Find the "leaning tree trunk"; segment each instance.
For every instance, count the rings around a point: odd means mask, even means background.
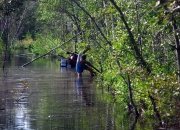
[[[81,32],[79,33],[67,41],[62,43],[62,44],[59,45],[51,49],[51,50],[44,54],[39,56],[38,57],[34,59],[29,62],[28,62],[21,66],[24,67],[39,59],[45,56],[55,50],[61,47],[65,44],[69,42],[75,38],[83,32]]]
[[[135,53],[137,61],[139,61],[141,65],[145,68],[146,68],[146,69],[149,74],[151,73],[151,69],[149,67],[147,63],[142,56],[139,49],[137,44],[132,33],[130,28],[126,20],[125,21],[125,17],[122,11],[115,2],[114,0],[110,0],[110,1],[112,4],[120,14],[121,19],[123,22],[128,33],[131,43],[133,47],[133,49]]]
[[[73,0],[74,3],[84,12],[88,15],[88,17],[92,20],[95,25],[97,29],[100,33],[101,35],[105,40],[109,46],[112,46],[112,44],[104,34],[101,29],[98,25],[93,17],[81,6],[80,5],[76,0]]]

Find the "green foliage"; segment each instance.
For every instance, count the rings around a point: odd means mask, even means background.
[[[5,1],[1,1],[0,4],[0,14],[3,15],[9,15],[17,10],[19,10],[19,8],[23,5],[24,1],[27,1],[25,0],[21,0],[9,1],[3,0]]]
[[[3,56],[5,48],[4,43],[2,39],[0,39],[0,61],[3,61]],[[2,62],[0,62],[1,64],[0,65],[2,65]]]
[[[33,42],[31,46],[33,46],[32,52],[36,54],[44,54],[51,50],[52,49],[60,44],[60,40],[58,39],[51,38],[53,37],[50,35],[46,37],[42,36],[38,36],[38,38]],[[52,53],[57,54],[60,52],[57,50]]]
[[[120,0],[118,4],[122,7],[127,21],[130,26],[135,38],[140,45],[142,56],[146,59],[153,73],[150,75],[140,66],[134,57],[134,53],[131,44],[124,26],[120,20],[116,16],[116,27],[113,31],[114,37],[109,29],[111,35],[109,37],[113,45],[113,51],[110,49],[98,49],[100,53],[96,53],[97,57],[101,57],[103,59],[100,66],[103,66],[103,73],[101,74],[99,79],[103,79],[103,86],[107,88],[112,88],[113,92],[116,96],[117,102],[122,102],[126,104],[129,102],[128,96],[129,94],[127,86],[127,73],[130,77],[131,83],[133,90],[133,97],[139,109],[141,109],[141,105],[140,101],[142,100],[147,107],[143,108],[146,115],[150,116],[155,115],[153,108],[152,103],[149,98],[149,92],[155,99],[156,105],[159,112],[163,119],[168,116],[174,116],[173,113],[175,110],[172,106],[176,104],[175,98],[179,96],[177,79],[176,70],[175,54],[170,45],[174,44],[171,39],[173,35],[170,27],[167,26],[169,16],[160,24],[159,23],[160,18],[159,16],[160,12],[156,12],[156,11],[153,7],[154,3],[143,4],[143,0],[138,3],[138,9],[139,21],[137,21],[137,17],[134,13],[135,8],[134,3],[130,3],[126,2],[121,5]],[[108,15],[107,7],[106,9],[100,11],[100,15],[104,14]],[[119,62],[121,66],[117,65],[117,59]],[[128,5],[129,8],[126,8],[126,4]],[[140,22],[137,26],[136,22]],[[141,37],[141,41],[137,40]],[[170,113],[168,108],[171,108]],[[117,14],[114,11],[113,14]]]
[[[4,44],[3,40],[1,38],[0,41],[0,52],[3,52],[5,47]]]
[[[163,118],[167,116],[174,116],[176,104],[176,98],[179,97],[179,89],[177,81],[177,75],[175,74],[177,70],[175,50],[173,38],[174,39],[173,29],[169,21],[170,21],[172,17],[171,12],[173,8],[177,7],[177,3],[169,2],[162,4],[162,6],[155,7],[155,2],[146,0],[135,1],[120,0],[115,2],[123,12],[125,21],[126,21],[136,43],[132,43],[132,40],[129,35],[127,28],[123,22],[120,14],[110,2],[105,0],[103,1],[91,0],[77,1],[80,6],[69,0],[65,1],[56,1],[42,0],[38,2],[38,6],[35,14],[34,27],[37,31],[34,39],[31,31],[27,32],[21,43],[17,38],[16,45],[24,47],[28,42],[28,45],[31,49],[33,53],[44,54],[53,48],[66,41],[74,36],[81,31],[84,30],[82,34],[77,36],[74,40],[66,44],[61,48],[53,52],[55,54],[63,54],[67,51],[75,51],[79,52],[83,50],[85,45],[89,44],[92,48],[88,53],[88,59],[98,68],[102,70],[102,73],[98,75],[98,81],[102,81],[98,85],[108,89],[104,90],[112,90],[111,92],[116,101],[121,103],[124,108],[130,101],[128,86],[128,76],[130,77],[131,85],[133,92],[133,99],[139,110],[143,110],[145,116],[156,116],[148,94],[152,95],[155,100],[157,108]],[[142,57],[148,63],[148,67],[152,70],[150,74],[147,73],[138,59],[135,51],[138,51]],[[180,23],[178,12],[173,15],[177,19],[177,23]],[[138,50],[133,49],[136,44]],[[87,11],[90,15],[89,17],[85,11]],[[112,46],[106,42],[109,41],[112,45]],[[142,104],[146,106],[142,108]]]

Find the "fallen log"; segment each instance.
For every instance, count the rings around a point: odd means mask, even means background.
[[[46,53],[42,55],[37,57],[29,62],[28,62],[21,66],[24,67],[28,65],[38,59],[45,56],[53,51],[67,43],[79,35],[83,33],[81,32],[79,33],[67,41],[57,46]]]

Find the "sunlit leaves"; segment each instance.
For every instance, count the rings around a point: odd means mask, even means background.
[[[56,12],[52,10],[54,10],[54,7],[56,3],[57,2],[53,1],[55,2],[51,1],[47,0],[49,1],[43,0],[40,2],[39,1],[39,6],[38,11],[41,17],[40,16],[40,20],[48,20],[48,21],[53,19],[55,15]]]
[[[77,1],[83,9],[84,9],[90,14],[107,38],[112,43],[112,47],[107,45],[97,29],[91,18],[76,5],[73,1],[69,1],[65,4],[66,10],[77,17],[78,17],[78,24],[79,28],[85,30],[83,37],[78,44],[78,51],[82,50],[83,46],[86,44],[90,44],[93,48],[90,53],[89,59],[95,63],[98,67],[102,67],[104,73],[100,74],[100,79],[103,79],[103,86],[112,88],[118,100],[123,101],[128,100],[127,81],[127,74],[130,78],[135,101],[139,107],[139,100],[143,99],[147,105],[147,115],[151,115],[153,114],[151,101],[149,100],[148,93],[152,94],[157,101],[157,107],[162,113],[170,114],[167,112],[163,112],[163,108],[165,105],[167,99],[171,99],[179,94],[176,88],[177,86],[177,81],[175,73],[174,51],[169,50],[172,48],[167,44],[171,43],[172,36],[171,35],[171,28],[167,26],[171,15],[164,13],[163,9],[156,10],[154,6],[156,2],[146,1],[135,1],[137,2],[123,0],[117,1],[117,5],[122,8],[125,19],[133,34],[138,48],[142,56],[150,64],[148,64],[152,70],[152,74],[148,74],[137,61],[133,49],[129,36],[125,27],[121,20],[119,13],[115,9],[110,3],[106,1],[88,0],[83,1]],[[62,7],[58,4],[49,2],[49,6],[46,2],[42,4],[40,10],[39,10],[42,15],[41,19],[43,20],[52,21],[57,12],[52,8],[53,6]],[[64,22],[75,24],[65,14]],[[70,32],[66,36],[71,37]],[[49,45],[43,45],[47,49]],[[68,27],[65,32],[69,32]],[[50,41],[46,39],[50,44],[52,39]],[[74,28],[71,28],[71,33]],[[73,6],[73,8],[69,8]],[[46,6],[46,8],[42,7]]]
[[[57,46],[60,42],[64,41],[68,38],[73,36],[75,31],[83,30],[85,31],[82,35],[78,36],[76,41],[77,45],[77,50],[78,52],[83,50],[86,44],[90,44],[92,49],[88,53],[88,59],[98,68],[100,68],[104,71],[98,75],[98,79],[104,88],[110,88],[113,92],[114,96],[117,100],[116,101],[125,104],[129,101],[128,96],[129,94],[127,84],[127,75],[130,77],[131,85],[133,92],[133,97],[139,109],[141,107],[140,102],[142,99],[147,107],[144,111],[150,116],[154,114],[152,104],[149,98],[149,92],[156,100],[157,108],[163,116],[167,115],[168,116],[172,114],[174,108],[173,106],[174,102],[169,102],[175,100],[175,97],[179,97],[179,89],[177,86],[177,79],[175,74],[176,63],[175,54],[173,48],[173,42],[172,29],[168,22],[172,16],[162,7],[157,10],[154,6],[155,2],[139,0],[135,2],[133,1],[122,0],[116,1],[117,5],[121,7],[127,23],[131,30],[138,48],[142,56],[148,63],[152,71],[149,75],[137,61],[129,36],[117,10],[108,1],[88,0],[75,1],[92,16],[92,19],[80,8],[71,0],[64,1],[50,0],[40,0],[39,3],[36,21],[36,27],[42,33],[38,32],[37,37],[33,44],[35,53],[45,53],[52,48]],[[108,46],[106,42],[102,37],[94,23],[93,20],[95,21],[102,31],[105,36],[112,44],[112,46]],[[68,43],[57,51],[73,50],[72,44]],[[168,112],[168,106],[172,110]]]

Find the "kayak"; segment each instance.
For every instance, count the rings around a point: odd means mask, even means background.
[[[67,59],[63,58],[64,59],[61,59],[60,67],[61,65],[61,67],[72,68],[72,65],[68,63],[67,64]]]

